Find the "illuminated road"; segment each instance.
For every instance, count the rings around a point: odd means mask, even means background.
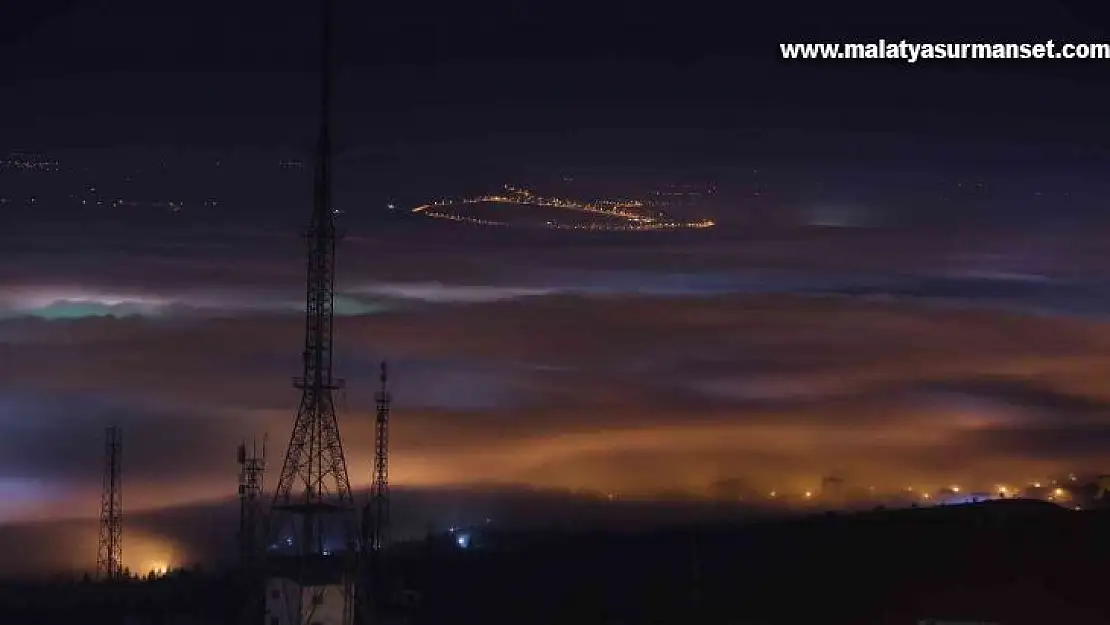
[[[411,212],[426,217],[484,226],[511,227],[509,222],[490,220],[454,214],[443,210],[449,207],[474,204],[493,203],[514,206],[535,206],[591,214],[624,220],[619,224],[592,223],[580,224],[565,224],[552,221],[545,222],[542,226],[551,229],[601,231],[652,231],[686,229],[702,229],[714,226],[714,222],[708,219],[689,222],[678,221],[660,212],[653,216],[648,214],[641,201],[632,200],[583,202],[560,198],[548,198],[535,195],[527,190],[506,186],[504,195],[488,195],[458,200],[443,200],[415,207]]]

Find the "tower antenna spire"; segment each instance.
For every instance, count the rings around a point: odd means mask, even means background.
[[[267,613],[286,624],[314,623],[313,614],[319,611],[344,614],[343,623],[352,623],[357,575],[358,524],[336,415],[335,394],[344,384],[333,376],[334,304],[336,231],[332,201],[331,85],[332,81],[332,0],[321,0],[320,109],[318,139],[315,156],[312,212],[304,236],[307,252],[305,327],[302,374],[293,381],[302,394],[271,506],[270,531],[271,565],[267,593]]]

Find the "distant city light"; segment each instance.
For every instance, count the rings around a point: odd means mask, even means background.
[[[1072,509],[1081,499],[1077,492],[1066,487],[1049,487],[1039,494],[1028,493],[1024,495],[1019,488],[1004,484],[990,482],[981,485],[971,484],[943,484],[939,486],[911,486],[893,487],[888,490],[885,486],[866,486],[867,497],[891,502],[913,500],[928,501],[930,505],[957,505],[967,503],[979,503],[994,500],[1022,497],[1036,498],[1046,501],[1058,503]],[[802,500],[815,501],[822,498],[822,492],[810,489],[785,491],[775,488],[763,492],[763,498],[779,500],[783,502]],[[1082,478],[1070,473],[1065,480],[1078,483]],[[742,501],[746,498],[740,494],[728,498]]]
[[[569,199],[540,197],[528,190],[506,185],[504,195],[487,195],[459,200],[443,199],[413,208],[411,212],[432,218],[479,225],[503,227],[510,226],[508,222],[470,217],[440,210],[431,210],[435,207],[447,207],[459,204],[501,203],[515,205],[542,206],[615,217],[626,220],[620,224],[589,223],[585,224],[565,224],[550,220],[544,223],[547,228],[560,229],[602,231],[640,231],[714,227],[716,222],[708,219],[686,222],[675,220],[658,211],[647,213],[643,202],[639,200],[601,200],[586,202]]]

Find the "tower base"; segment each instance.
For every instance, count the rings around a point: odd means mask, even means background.
[[[314,580],[310,583],[303,584],[285,577],[274,577],[266,579],[265,590],[266,595],[264,619],[263,625],[353,625],[354,600],[353,585],[345,583],[341,580]]]

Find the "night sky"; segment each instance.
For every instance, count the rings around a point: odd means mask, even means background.
[[[484,2],[423,3],[339,2],[336,201],[347,236],[339,251],[337,372],[349,382],[340,417],[353,482],[369,485],[377,362],[391,362],[394,403],[392,478],[403,489],[499,484],[658,496],[739,478],[760,488],[804,492],[833,470],[880,488],[1028,480],[1062,471],[1103,471],[1110,436],[1110,260],[1106,198],[1110,195],[1110,61],[785,62],[776,44],[791,41],[1108,41],[1110,14],[1065,2],[777,3]],[[0,7],[0,157],[19,151],[58,164],[55,172],[0,167],[0,313],[0,522],[95,518],[101,480],[102,429],[113,422],[125,429],[125,504],[129,513],[208,503],[235,493],[234,445],[268,431],[274,462],[284,452],[298,397],[287,381],[300,370],[304,269],[298,231],[310,212],[311,175],[281,162],[309,161],[315,130],[316,13],[312,2],[39,1]],[[715,185],[719,192],[694,212],[719,222],[710,232],[584,234],[455,226],[390,213],[440,197],[494,191],[507,182],[573,195],[636,194],[676,184]],[[136,568],[149,549],[193,547],[154,530],[124,547]],[[80,548],[50,562],[91,566],[96,533],[78,529]]]

